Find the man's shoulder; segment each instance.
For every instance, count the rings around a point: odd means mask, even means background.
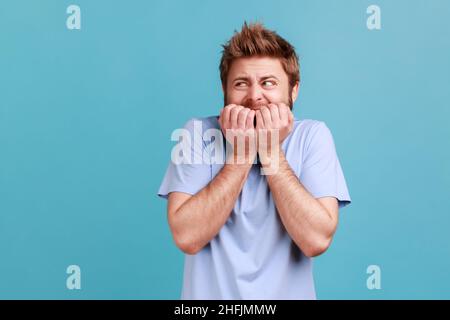
[[[294,126],[293,131],[302,136],[309,136],[313,135],[317,131],[327,127],[324,121],[311,119],[296,119],[295,117],[294,122]]]

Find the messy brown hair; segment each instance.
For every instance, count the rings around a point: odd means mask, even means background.
[[[287,75],[289,80],[289,97],[292,89],[300,80],[299,64],[298,57],[293,46],[274,31],[268,30],[260,23],[244,23],[240,32],[235,31],[234,35],[231,38],[226,44],[222,45],[223,49],[219,68],[222,85],[225,89],[225,95],[226,93],[227,77],[233,60],[242,57],[259,56],[279,58],[283,68]]]

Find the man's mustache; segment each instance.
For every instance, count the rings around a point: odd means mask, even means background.
[[[258,110],[265,106],[269,106],[267,105],[271,103],[269,102],[265,103],[259,103],[255,104],[251,103],[247,104],[244,104],[244,107],[249,108],[253,110]]]

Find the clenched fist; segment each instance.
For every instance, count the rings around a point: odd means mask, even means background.
[[[232,152],[227,147],[227,161],[232,160],[236,163],[252,163],[257,153],[263,166],[276,162],[281,143],[283,142],[293,129],[293,115],[289,107],[283,103],[271,103],[256,110],[252,110],[241,105],[231,104],[224,107],[221,112],[219,119],[219,123],[223,134],[232,148]],[[230,158],[231,153],[234,158]]]
[[[276,104],[272,103],[262,107],[256,111],[256,127],[258,140],[257,143],[257,150],[262,167],[266,169],[264,174],[274,174],[278,169],[279,159],[281,144],[293,129],[293,115],[290,109],[286,104],[282,103]]]
[[[245,164],[243,163],[252,164],[256,155],[256,133],[254,125],[255,111],[239,105],[231,104],[224,107],[221,111],[219,119],[219,124],[223,134],[228,142],[231,146],[232,150],[227,149],[227,162],[232,161],[232,163]]]
[[[270,132],[278,131],[279,143],[282,143],[287,136],[289,135],[293,128],[293,115],[290,109],[286,104],[282,103],[277,104],[271,103],[266,106],[261,107],[260,109],[256,111],[256,128],[259,132],[259,130],[264,129]]]

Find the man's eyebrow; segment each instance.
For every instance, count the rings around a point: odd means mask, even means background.
[[[260,82],[261,81],[268,79],[273,78],[277,80],[279,80],[275,75],[269,74],[270,75],[266,75],[260,78]],[[239,76],[232,80],[234,81],[232,82],[240,80],[243,81],[247,81],[251,78],[248,76]]]
[[[261,76],[260,80],[264,80],[268,79],[273,78],[277,80],[280,80],[274,75],[267,75],[262,77]]]
[[[246,81],[250,79],[249,78],[248,76],[240,76],[236,77],[234,80],[233,78],[233,82],[239,80],[243,81],[242,80]]]

